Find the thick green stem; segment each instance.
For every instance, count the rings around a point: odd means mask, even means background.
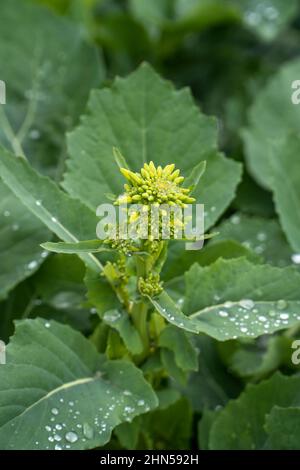
[[[149,352],[150,341],[149,343],[148,322],[148,304],[147,300],[142,299],[135,303],[132,309],[131,313],[133,322],[136,328],[139,333],[143,343],[144,349],[142,356],[146,358]],[[137,279],[147,276],[149,267],[147,257],[136,256],[136,267]]]

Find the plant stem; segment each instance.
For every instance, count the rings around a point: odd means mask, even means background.
[[[136,328],[139,333],[143,343],[144,349],[142,356],[144,358],[148,356],[150,343],[149,342],[148,325],[147,321],[148,313],[148,302],[142,299],[135,303],[131,312],[133,322]],[[136,264],[137,280],[141,277],[145,278],[148,273],[148,261],[145,257],[137,256],[136,259]]]

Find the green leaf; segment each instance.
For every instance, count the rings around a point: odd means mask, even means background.
[[[111,286],[105,278],[98,272],[98,273],[91,269],[87,269],[86,275],[84,280],[87,288],[87,297],[92,307],[96,309],[97,313],[102,317],[105,312],[116,308],[117,309],[121,307],[120,303],[119,303],[114,291]]]
[[[189,320],[201,331],[221,341],[243,337],[255,337],[265,334],[270,334],[276,331],[296,325],[300,320],[300,305],[298,289],[300,276],[294,268],[276,268],[265,265],[254,265],[243,259],[227,261],[221,259],[209,267],[202,268],[195,264],[186,275],[186,295],[184,307],[184,311],[189,313]],[[283,276],[286,281],[282,283]]]
[[[184,187],[193,189],[194,190],[197,186],[206,169],[206,161],[202,161],[204,162],[201,162],[193,168],[191,172],[187,177],[184,182]]]
[[[91,93],[87,113],[82,119],[82,124],[69,135],[68,144],[70,158],[67,163],[67,169],[63,185],[68,192],[78,198],[94,210],[104,199],[104,195],[108,193],[119,194],[123,192],[124,179],[117,171],[113,159],[102,157],[111,155],[113,147],[117,147],[125,157],[132,171],[139,171],[144,163],[151,160],[157,165],[175,163],[185,177],[201,161],[207,160],[207,170],[203,177],[202,185],[195,190],[195,198],[207,207],[206,229],[213,225],[234,197],[235,189],[240,179],[241,167],[238,163],[224,157],[216,152],[216,123],[214,119],[204,116],[195,105],[188,89],[176,91],[170,83],[161,79],[148,64],[143,64],[126,79],[117,78],[110,89],[96,90]]]
[[[109,361],[98,354],[90,342],[77,332],[67,327],[54,322],[46,322],[38,319],[24,321],[17,324],[16,332],[7,349],[7,365],[0,367],[1,385],[0,428],[0,445],[2,449],[89,449],[103,445],[109,441],[113,428],[119,424],[151,409],[157,405],[157,398],[149,385],[144,379],[141,372],[128,362],[120,361]]]
[[[169,281],[174,278],[181,276],[196,262],[203,266],[209,265],[215,262],[218,258],[229,259],[244,257],[253,262],[261,262],[260,256],[254,253],[247,247],[233,240],[226,240],[226,236],[224,235],[225,240],[219,241],[219,235],[223,238],[222,234],[218,234],[218,236],[214,242],[207,245],[202,249],[197,251],[188,251],[185,249],[185,245],[177,241],[169,244],[168,249],[168,257],[162,271],[162,276],[165,281]]]
[[[161,361],[166,372],[168,376],[169,376],[178,384],[176,385],[181,384],[183,387],[186,383],[188,375],[186,371],[179,367],[176,362],[174,353],[170,350],[162,348],[160,352]]]
[[[271,151],[272,179],[270,184],[274,192],[274,197],[276,208],[280,218],[281,224],[292,248],[298,253],[300,253],[300,216],[299,212],[300,198],[300,175],[298,161],[298,157],[300,149],[300,135],[289,135],[286,139],[273,145]],[[282,184],[283,181],[287,181],[285,185]]]
[[[206,409],[218,409],[224,406],[230,398],[234,398],[241,392],[241,386],[237,379],[232,376],[223,362],[220,356],[219,350],[220,344],[216,341],[204,334],[199,334],[193,341],[195,346],[199,352],[198,357],[198,371],[190,374],[186,387],[183,390],[184,395],[189,399],[192,404],[194,410],[201,413]]]
[[[251,378],[256,381],[269,375],[282,365],[287,359],[289,360],[291,348],[291,339],[284,336],[277,336],[271,337],[259,344],[255,342],[248,344],[241,344],[237,345],[237,350],[232,355],[228,363],[231,371],[240,377],[247,378]]]
[[[186,371],[193,370],[197,370],[198,364],[197,353],[190,340],[187,334],[182,330],[176,327],[169,325],[164,329],[160,335],[158,342],[159,346],[168,349],[174,353],[175,360],[177,364],[182,370]]]
[[[126,161],[124,156],[121,153],[118,148],[114,147],[113,150],[114,157],[117,164],[119,168],[120,169],[124,168],[129,170],[130,169]]]
[[[278,156],[270,151],[271,142],[283,139],[292,132],[299,133],[300,107],[292,103],[292,84],[300,74],[300,61],[297,60],[284,65],[281,69],[257,95],[256,99],[249,113],[249,125],[243,133],[243,136],[246,149],[246,155],[249,169],[251,173],[260,184],[265,187],[270,188],[273,173],[272,164],[272,160]]]
[[[299,406],[300,402],[300,376],[287,377],[277,373],[268,380],[264,381],[257,385],[248,385],[245,391],[235,400],[230,401],[228,404],[219,414],[212,425],[210,436],[210,444],[209,446],[211,450],[245,450],[264,449],[266,445],[268,437],[264,427],[267,416],[271,411],[274,406],[284,407],[295,406]]]
[[[41,245],[45,250],[51,251],[57,253],[71,254],[86,253],[90,253],[107,252],[114,251],[107,246],[108,245],[103,245],[103,241],[99,240],[86,240],[88,241],[83,241],[75,243],[58,242],[56,243],[48,242]]]
[[[133,355],[137,355],[142,353],[143,349],[143,344],[141,338],[139,334],[133,325],[130,319],[128,314],[124,311],[119,311],[115,309],[106,312],[103,316],[103,321],[114,329],[119,333],[127,348]]]
[[[182,397],[180,400],[165,409],[157,409],[148,415],[142,417],[143,423],[143,429],[145,433],[147,433],[150,440],[155,443],[158,449],[163,450],[181,450],[186,450],[190,448],[190,443],[192,432],[193,414],[191,406],[186,398]],[[151,448],[155,448],[152,443]]]
[[[240,213],[236,213],[227,220],[219,225],[217,228],[219,232],[218,238],[210,242],[209,246],[212,246],[221,240],[235,240],[243,244],[247,249],[252,250],[258,256],[262,257],[268,263],[280,267],[289,266],[292,262],[292,255],[293,253],[277,220],[271,220],[258,217],[252,217]]]
[[[197,322],[192,320],[188,317],[184,315],[171,298],[166,292],[162,292],[158,297],[154,298],[148,298],[157,311],[170,323],[189,332],[196,333],[200,332],[200,328]]]
[[[295,15],[296,15],[298,6],[297,0],[292,0],[288,2],[284,0],[235,0],[235,3],[241,8],[244,22],[248,27],[259,35],[263,39],[267,41],[273,40],[288,24]]]
[[[221,259],[207,267],[201,267],[195,264],[186,274],[186,300],[184,306],[184,311],[189,314],[203,309],[210,308],[219,305],[220,307],[228,301],[236,303],[243,299],[251,299],[255,302],[259,301],[278,301],[282,299],[289,301],[294,301],[299,300],[299,291],[297,286],[299,286],[300,275],[293,267],[285,268],[278,268],[266,265],[261,265],[253,264],[245,259],[241,258],[240,259],[226,260]],[[284,277],[285,283],[281,282]]]
[[[237,260],[226,261],[221,259],[209,267],[203,268],[196,264],[186,273],[186,294],[184,306],[184,311],[189,313],[188,317],[183,313],[166,292],[150,300],[154,307],[168,322],[188,331],[195,333],[202,332],[220,341],[245,337],[253,338],[291,327],[299,323],[300,319],[300,303],[298,289],[300,276],[294,268],[281,269],[262,265],[254,265],[242,258]],[[283,275],[285,280],[283,285],[282,281]]]
[[[28,209],[48,227],[53,232],[61,239],[68,242],[76,243],[80,240],[91,239],[96,230],[97,220],[96,216],[88,208],[78,201],[74,200],[66,194],[50,179],[35,172],[24,159],[16,158],[0,147],[0,173],[1,177],[5,183]],[[89,267],[94,270],[99,272],[102,268],[100,261],[90,253],[79,255]]]
[[[20,155],[24,152],[36,168],[59,178],[62,170],[61,164],[66,152],[64,143],[65,133],[74,126],[85,105],[90,89],[98,85],[103,78],[104,65],[99,63],[99,55],[96,48],[86,43],[81,28],[65,19],[29,1],[1,0],[2,27],[0,33],[0,63],[5,64],[1,73],[1,79],[6,82],[8,89],[8,97],[6,105],[0,107],[0,142],[15,154]],[[64,48],[60,48],[63,42]]]
[[[50,236],[49,231],[29,212],[24,210],[23,206],[0,180],[0,263],[1,267],[0,278],[0,299],[3,299],[11,289],[21,281],[30,276],[39,268],[47,255],[40,249],[39,244]]]
[[[299,438],[300,428],[300,407],[294,407],[284,408],[276,406],[272,408],[270,414],[266,418],[265,429],[269,436],[267,441],[266,448],[273,450],[299,450],[300,448]]]

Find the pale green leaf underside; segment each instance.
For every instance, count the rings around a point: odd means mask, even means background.
[[[92,253],[112,251],[107,245],[103,245],[103,242],[99,240],[89,240],[83,241],[77,243],[57,242],[58,243],[49,242],[42,244],[43,248],[49,251],[57,253],[73,254],[84,253]]]
[[[82,335],[66,326],[38,319],[18,323],[16,333],[8,347],[8,364],[0,368],[0,449],[88,449],[103,445],[109,441],[112,429],[119,424],[151,409],[157,405],[157,399],[153,391],[143,378],[142,373],[130,363],[121,361],[108,361],[97,353],[93,346]]]
[[[242,337],[256,337],[291,327],[300,322],[300,307],[299,292],[300,274],[293,268],[277,268],[266,265],[259,265],[253,264],[243,258],[229,260],[220,260],[207,267],[202,267],[196,264],[186,273],[186,294],[183,309],[189,315],[185,315],[165,292],[150,301],[159,312],[169,322],[188,331],[196,333],[203,332],[221,341]],[[285,282],[281,283],[284,277]]]
[[[216,148],[216,121],[200,113],[187,89],[176,91],[170,83],[161,79],[148,64],[143,64],[126,79],[117,78],[110,89],[94,90],[91,95],[86,116],[82,116],[81,125],[70,134],[68,139],[69,159],[63,185],[68,192],[81,200],[93,209],[103,202],[107,193],[119,194],[123,192],[124,181],[113,158],[113,147],[118,148],[132,170],[139,171],[144,163],[151,160],[157,165],[176,164],[184,176],[188,176],[192,169],[202,161],[207,160],[207,169],[194,194],[198,201],[206,206],[206,229],[213,225],[232,199],[241,174],[241,168],[239,164],[217,153]]]
[[[32,169],[24,159],[16,158],[2,148],[0,148],[0,172],[2,179],[24,205],[54,233],[61,239],[67,242],[77,243],[78,241],[92,238],[96,231],[97,220],[96,215],[79,201],[73,199],[65,193],[52,181],[48,178],[40,175]],[[101,263],[91,254],[81,254],[82,258],[89,267],[94,270],[100,271],[102,267]]]
[[[291,132],[299,133],[300,106],[294,105],[291,98],[293,93],[292,84],[300,74],[300,61],[296,60],[283,66],[275,76],[258,95],[249,113],[249,125],[243,135],[246,148],[246,155],[250,171],[255,177],[257,181],[265,187],[270,187],[272,179],[272,160],[277,157],[274,153],[272,156],[270,149],[272,142],[286,137]]]

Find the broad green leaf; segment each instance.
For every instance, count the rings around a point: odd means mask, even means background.
[[[194,167],[207,159],[207,170],[193,196],[206,207],[206,229],[212,226],[228,205],[234,196],[235,189],[240,179],[241,169],[239,164],[217,153],[216,148],[216,123],[214,119],[204,116],[195,105],[188,89],[176,91],[170,83],[161,79],[148,64],[143,64],[126,79],[117,78],[110,89],[96,90],[91,93],[87,114],[83,116],[81,124],[69,135],[68,144],[70,158],[67,163],[67,170],[63,184],[65,189],[72,195],[78,198],[94,210],[104,200],[107,193],[119,194],[123,192],[124,181],[112,157],[113,147],[117,147],[125,158],[131,170],[138,171],[146,161],[153,160],[155,164],[165,165],[174,162],[184,176],[188,175]]]
[[[289,135],[285,140],[272,146],[271,154],[272,174],[271,186],[274,192],[274,197],[276,208],[280,218],[281,224],[291,246],[296,252],[296,254],[300,253],[300,215],[299,211],[300,197],[300,178],[299,165],[300,135]],[[286,184],[281,184],[284,180]]]
[[[35,172],[24,159],[14,157],[4,149],[0,147],[0,173],[1,177],[5,183],[14,193],[22,203],[54,233],[61,239],[68,242],[77,243],[78,241],[92,238],[96,231],[97,219],[93,212],[81,203],[73,199],[65,193],[50,179]],[[79,255],[90,268],[99,272],[102,268],[100,261],[91,253]]]
[[[113,428],[122,422],[132,419],[136,416],[152,409],[157,405],[157,398],[149,385],[144,379],[141,372],[128,362],[120,361],[109,361],[97,353],[92,344],[80,334],[66,326],[37,319],[18,322],[16,333],[8,347],[7,364],[0,368],[1,383],[0,426],[0,445],[2,449],[89,449],[103,445],[109,441]]]
[[[0,264],[1,268],[0,277],[0,299],[3,299],[12,288],[21,281],[30,276],[36,271],[44,260],[47,254],[40,249],[39,244],[50,236],[49,231],[31,213],[25,210],[23,206],[4,184],[0,180]]]
[[[264,381],[257,385],[248,385],[245,391],[235,400],[230,401],[224,409],[219,414],[213,423],[210,434],[210,444],[209,446],[211,450],[245,450],[264,449],[267,442],[268,437],[265,430],[265,422],[269,414],[274,406],[282,407],[299,406],[300,402],[300,376],[287,377],[277,373],[268,380]]]
[[[143,346],[141,338],[138,332],[135,328],[130,319],[128,314],[122,310],[122,312],[115,309],[107,311],[103,316],[103,320],[106,324],[110,326],[118,332],[125,344],[128,350],[134,355],[141,354],[143,350]]]
[[[51,251],[56,253],[73,254],[86,253],[90,253],[105,252],[112,251],[107,245],[103,245],[103,241],[99,240],[88,240],[86,241],[82,241],[75,243],[58,242],[56,243],[48,242],[41,245],[45,250]]]
[[[272,169],[272,162],[278,155],[270,152],[271,142],[285,138],[292,131],[299,133],[300,106],[293,104],[292,99],[292,84],[300,74],[300,61],[296,60],[283,66],[280,70],[258,94],[254,103],[249,112],[249,124],[247,128],[243,133],[244,141],[246,149],[246,155],[249,169],[251,173],[262,186],[267,187],[271,186],[273,170]]]
[[[1,68],[1,79],[7,83],[7,95],[6,105],[0,107],[0,142],[17,155],[25,153],[35,167],[56,177],[61,177],[63,159],[66,153],[64,142],[65,132],[74,126],[85,105],[90,89],[98,85],[103,78],[103,64],[99,64],[99,55],[95,48],[85,42],[83,33],[80,27],[29,1],[1,0],[0,58]],[[58,161],[60,166],[55,167]]]
[[[266,418],[265,429],[269,436],[267,441],[266,448],[272,450],[300,450],[299,436],[300,430],[300,407],[292,407],[284,408],[277,406],[272,408],[270,413]]]
[[[195,264],[186,275],[186,285],[187,285],[184,309],[189,315],[185,315],[169,296],[166,292],[150,300],[154,307],[168,322],[188,331],[195,333],[202,332],[220,341],[224,341],[241,337],[257,337],[297,325],[300,321],[300,303],[298,289],[300,276],[294,268],[275,268],[265,265],[254,265],[243,258],[229,261],[221,260],[208,267],[203,268]],[[283,275],[286,281],[282,284]]]
[[[184,311],[189,314],[188,318],[198,330],[203,332],[221,341],[243,337],[255,337],[265,334],[270,334],[276,331],[290,327],[299,323],[300,319],[300,305],[298,288],[300,276],[294,268],[276,268],[266,265],[255,265],[242,258],[234,260],[220,260],[208,267],[201,267],[195,264],[186,275],[186,293]],[[284,277],[285,282],[281,283]]]
[[[86,289],[83,281],[85,273],[85,265],[76,255],[66,256],[61,254],[57,254],[49,257],[32,280],[34,288],[33,294],[34,298],[32,309],[27,310],[31,318],[38,316],[47,319],[52,319],[70,326],[84,332],[89,332],[91,328],[91,315],[95,312],[86,305]]]
[[[239,213],[235,213],[231,218],[220,224],[217,228],[219,233],[218,237],[210,242],[209,246],[212,246],[221,240],[235,240],[241,243],[248,249],[253,251],[256,255],[261,257],[268,263],[276,266],[283,267],[292,264],[293,260],[293,253],[277,220],[271,220],[258,217],[252,217]]]
[[[290,302],[282,301],[256,301],[245,299],[238,302],[230,302],[209,307],[193,314],[189,318],[194,322],[198,322],[198,330],[204,332],[215,339],[222,341],[244,337],[256,337],[267,334],[271,334],[277,331],[299,325],[300,319],[300,301],[294,301]],[[284,309],[280,306],[283,305]]]
[[[198,366],[197,353],[186,332],[176,327],[170,326],[165,327],[160,336],[158,342],[159,346],[171,350],[174,354],[175,360],[178,366],[182,369],[186,371],[193,370],[197,370]]]

